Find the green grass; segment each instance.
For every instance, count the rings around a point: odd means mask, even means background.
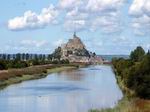
[[[99,110],[92,110],[89,112],[148,112],[150,111],[146,111],[150,109],[149,107],[144,108],[140,108],[136,105],[137,101],[137,100],[140,101],[140,99],[136,99],[136,97],[134,100],[134,98],[130,100],[127,98],[123,98],[118,104],[116,107],[112,108],[105,109]],[[148,105],[149,105],[149,103],[145,104]]]
[[[2,89],[12,84],[21,83],[23,81],[31,80],[43,78],[47,76],[46,74],[37,74],[35,75],[22,75],[21,77],[17,77],[9,78],[9,79],[4,81],[0,83],[0,89]]]

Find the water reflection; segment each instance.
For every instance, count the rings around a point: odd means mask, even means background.
[[[100,108],[98,109],[112,107],[122,98],[122,93],[116,83],[116,80],[113,73],[111,68],[108,66],[90,66],[90,67],[77,70],[67,71],[50,75],[46,78],[38,80],[24,82],[24,83],[14,85],[10,86],[4,90],[0,91],[0,112],[54,112],[87,112],[89,109],[94,108]]]
[[[61,85],[59,86],[50,86],[44,87],[46,86],[31,87],[26,87],[22,89],[29,89],[27,90],[31,89],[29,90],[40,91],[38,90],[43,91],[60,91],[58,92],[62,91],[61,92],[73,91],[77,91],[81,90],[81,91],[85,90],[89,90],[84,88],[73,86],[75,85],[62,85],[64,86]]]
[[[85,71],[81,70],[77,71],[69,71],[61,72],[59,75],[60,78],[65,78],[67,80],[77,81],[81,81],[84,80],[86,73],[85,75]]]

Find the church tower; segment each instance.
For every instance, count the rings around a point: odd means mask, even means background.
[[[76,36],[77,38],[76,33],[75,31],[73,37],[75,38]]]

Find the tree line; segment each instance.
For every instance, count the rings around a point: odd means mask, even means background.
[[[146,99],[150,99],[150,51],[147,52],[147,54],[141,46],[138,46],[135,50],[131,52],[130,57],[131,58],[127,59],[119,58],[120,59],[114,58],[112,61],[112,63],[114,67],[116,73],[121,79],[124,85],[131,90],[133,90],[136,96]]]
[[[14,59],[23,60],[29,60],[37,58],[41,60],[43,59],[44,60],[49,58],[49,55],[43,54],[36,54],[22,53],[18,53],[16,54],[0,54],[0,59],[7,60],[16,60]]]
[[[35,65],[53,64],[69,64],[69,60],[65,59],[66,60],[62,59],[61,58],[61,52],[60,48],[58,48],[51,54],[32,54],[24,53],[20,54],[22,53],[12,54],[0,54],[0,70],[4,70],[12,68],[23,68]]]

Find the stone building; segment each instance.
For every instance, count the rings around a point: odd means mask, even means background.
[[[65,44],[61,45],[62,52],[62,56],[64,57],[68,56],[67,57],[70,55],[74,55],[79,53],[80,51],[81,53],[81,55],[85,55],[86,57],[87,54],[83,52],[89,52],[87,51],[86,50],[85,45],[83,43],[80,39],[80,38],[76,36],[76,32],[75,34],[74,32],[73,39],[69,39],[69,41]]]

